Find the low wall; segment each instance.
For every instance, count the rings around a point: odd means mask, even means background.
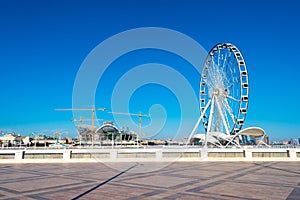
[[[177,147],[179,148],[156,148],[134,149],[47,149],[41,150],[35,149],[13,150],[0,150],[0,163],[5,163],[13,160],[16,162],[45,162],[50,161],[55,162],[72,162],[91,161],[112,162],[116,162],[120,161],[124,162],[139,161],[160,161],[160,162],[173,160],[176,161],[273,161],[300,161],[300,148],[290,149],[253,148],[241,149],[192,148]]]

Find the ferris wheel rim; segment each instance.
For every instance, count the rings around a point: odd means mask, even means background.
[[[218,54],[220,57],[220,51],[224,49],[229,50],[229,52],[233,53],[237,66],[236,66],[238,70],[239,74],[239,88],[240,92],[239,99],[235,99],[235,98],[228,95],[227,97],[233,101],[238,101],[238,111],[235,110],[236,115],[236,119],[231,116],[233,123],[232,127],[229,127],[230,131],[230,134],[235,134],[241,130],[244,124],[247,112],[248,107],[249,91],[249,84],[248,73],[245,61],[242,54],[238,48],[234,45],[229,43],[219,43],[212,48],[209,52],[205,60],[200,80],[200,93],[199,97],[200,103],[200,113],[202,113],[205,107],[205,95],[210,95],[208,91],[208,84],[206,75],[209,75],[208,71],[208,67],[211,67],[211,61],[214,67],[214,57]],[[208,122],[207,119],[210,116],[206,116],[204,112],[204,116],[202,122],[207,133]],[[218,68],[220,64],[218,57],[218,67]],[[230,92],[225,90],[225,94]],[[225,60],[223,64],[224,67]],[[231,108],[226,108],[227,110]],[[226,56],[225,59],[226,61]]]

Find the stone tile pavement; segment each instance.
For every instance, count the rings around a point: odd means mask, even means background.
[[[98,163],[79,163],[57,164],[0,164],[0,199],[5,199],[9,200],[18,199],[72,199],[300,199],[300,162],[174,162],[167,165],[159,163],[112,163],[108,164]]]

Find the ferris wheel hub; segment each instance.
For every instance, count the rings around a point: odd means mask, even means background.
[[[217,86],[217,87],[213,89],[213,88],[210,89],[209,94],[210,98],[214,97],[212,96],[219,97],[224,96],[228,96],[229,92],[226,88],[225,90],[222,86]]]

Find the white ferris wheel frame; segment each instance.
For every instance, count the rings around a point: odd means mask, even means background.
[[[248,73],[245,61],[240,51],[235,45],[228,43],[221,43],[214,46],[210,51],[205,61],[202,71],[200,82],[200,93],[199,97],[200,105],[200,112],[201,114],[188,140],[189,143],[195,133],[201,121],[206,131],[206,144],[209,142],[219,147],[227,146],[230,144],[239,145],[234,140],[238,133],[242,128],[247,114],[249,94],[249,88]],[[230,73],[224,72],[224,65],[229,65],[228,63],[230,59],[232,59],[234,67],[239,70],[235,72],[236,77],[233,77],[234,73]],[[237,96],[231,96],[230,92],[230,88],[234,83],[230,83],[228,76],[232,76],[230,79],[236,80],[237,89],[239,90]],[[221,55],[221,51],[225,51],[231,53],[228,55]],[[232,107],[229,102],[235,102],[235,108]],[[222,63],[220,57],[222,56],[224,61]],[[217,115],[218,122],[214,121]],[[224,131],[221,131],[221,125]],[[230,56],[234,54],[234,58]]]

